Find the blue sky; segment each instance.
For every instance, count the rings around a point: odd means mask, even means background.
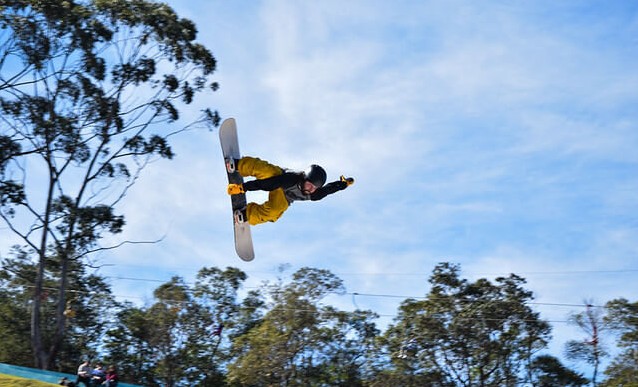
[[[193,20],[200,30],[198,40],[213,51],[219,63],[216,78],[221,88],[184,113],[194,117],[202,106],[217,109],[224,118],[236,117],[242,153],[262,158],[284,167],[301,170],[311,163],[324,165],[331,181],[343,174],[357,178],[355,185],[318,203],[295,202],[279,222],[253,227],[256,260],[245,264],[234,255],[231,218],[217,131],[197,130],[174,140],[175,160],[151,163],[121,208],[128,221],[122,240],[152,240],[165,236],[160,244],[128,246],[99,255],[102,275],[167,280],[175,274],[190,280],[201,266],[238,267],[249,274],[248,288],[277,277],[279,265],[290,265],[284,276],[305,265],[329,270],[342,278],[349,293],[422,297],[429,291],[427,279],[438,261],[458,262],[466,279],[492,278],[514,272],[526,278],[540,304],[581,304],[588,299],[599,305],[619,296],[634,300],[638,290],[638,16],[638,3],[619,1],[480,1],[238,1],[170,0],[179,15]],[[342,309],[371,309],[382,315],[380,325],[390,323],[402,298],[347,295],[326,300]],[[576,306],[534,305],[542,317],[555,322],[552,349],[558,356],[565,340],[582,338],[582,333],[564,323],[569,313],[583,311]],[[112,279],[114,293],[138,302],[148,301],[158,282]],[[266,196],[258,192],[248,199],[263,200]]]

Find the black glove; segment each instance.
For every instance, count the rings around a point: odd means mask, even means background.
[[[351,185],[354,184],[354,178],[350,177],[346,178],[346,177],[342,175],[340,178],[341,181],[346,183],[346,187]]]

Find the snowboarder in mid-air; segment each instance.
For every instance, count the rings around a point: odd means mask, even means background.
[[[329,195],[346,188],[354,183],[354,178],[341,176],[340,180],[335,181],[325,184],[327,177],[325,170],[318,165],[313,164],[303,172],[290,171],[269,163],[258,158],[245,156],[240,159],[226,159],[226,168],[229,173],[236,171],[243,177],[254,176],[256,180],[247,181],[242,184],[228,184],[228,195],[242,194],[248,191],[269,191],[268,200],[261,204],[251,202],[246,205],[244,218],[250,225],[254,225],[266,222],[274,222],[279,219],[292,202],[299,200],[310,200],[315,201],[320,200]]]

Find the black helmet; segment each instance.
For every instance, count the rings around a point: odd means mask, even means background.
[[[304,172],[305,176],[305,180],[310,182],[318,188],[322,187],[326,183],[327,175],[325,171],[321,166],[315,164],[311,164]]]

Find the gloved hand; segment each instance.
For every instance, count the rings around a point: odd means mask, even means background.
[[[340,178],[341,181],[344,182],[349,186],[353,184],[354,184],[354,178],[350,177],[346,178],[346,177],[342,175]]]
[[[227,188],[227,191],[229,195],[233,195],[240,194],[245,192],[242,184],[229,184]]]

